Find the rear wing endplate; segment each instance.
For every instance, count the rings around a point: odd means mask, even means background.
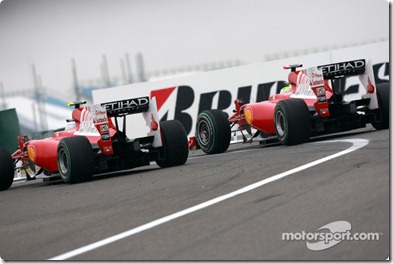
[[[117,117],[131,114],[135,114],[139,113],[146,112],[149,110],[149,98],[147,95],[146,97],[142,97],[130,99],[121,100],[117,101],[102,103],[100,104],[106,109],[107,113],[107,117]]]
[[[366,64],[365,59],[358,59],[360,60],[355,60],[336,63],[318,66],[317,68],[322,70],[323,75],[325,79],[330,79],[339,78],[345,76],[354,76],[364,74],[366,68]]]

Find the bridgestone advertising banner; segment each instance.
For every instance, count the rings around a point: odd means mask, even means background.
[[[389,82],[389,41],[354,47],[339,50],[308,55],[267,62],[253,64],[177,77],[98,90],[93,91],[94,104],[146,96],[156,97],[158,112],[161,120],[170,120],[177,119],[183,124],[189,136],[194,135],[197,116],[201,112],[208,109],[220,109],[230,115],[234,108],[233,100],[242,98],[246,102],[257,102],[268,100],[269,96],[279,93],[287,80],[289,70],[284,70],[282,66],[293,64],[303,64],[303,68],[330,64],[335,62],[365,59],[366,63],[370,60],[372,61],[376,83]],[[127,116],[127,136],[131,138],[142,136],[146,134],[148,129],[142,117],[138,115]],[[360,97],[364,92],[358,77],[349,77],[344,80],[342,88],[347,97]]]

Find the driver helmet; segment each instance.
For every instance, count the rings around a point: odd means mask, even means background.
[[[284,87],[282,89],[281,87],[280,94],[287,94],[292,93],[292,86],[290,82],[286,82]]]
[[[67,123],[67,124],[65,128],[65,131],[73,131],[75,129],[76,125],[76,123],[74,122],[71,122]]]

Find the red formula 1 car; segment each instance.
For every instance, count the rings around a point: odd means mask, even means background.
[[[259,136],[266,140],[275,139],[286,145],[300,144],[308,141],[310,137],[320,135],[346,131],[363,127],[370,123],[377,129],[389,129],[389,83],[375,84],[371,61],[360,60],[348,61],[315,67],[302,70],[296,70],[303,65],[284,66],[284,69],[290,69],[288,86],[284,87],[279,94],[271,96],[268,101],[244,104],[240,99],[236,100],[234,114],[228,118],[226,114],[220,110],[208,110],[200,113],[197,120],[195,137],[190,140],[189,145],[201,149],[206,153],[211,154],[220,153],[226,151],[230,143],[231,137],[231,132],[240,131],[243,136],[244,142],[250,141],[255,137]],[[352,100],[345,100],[339,84],[343,77],[358,75],[365,92],[359,98]],[[244,132],[248,134],[250,138],[246,137]],[[236,127],[238,129],[230,131]]]
[[[85,107],[81,107],[86,101],[70,103],[69,106],[75,107],[72,113],[72,119],[67,120],[68,124],[64,130],[54,132],[52,137],[38,140],[30,140],[25,136],[18,136],[19,149],[11,155],[5,150],[0,147],[0,190],[5,190],[11,187],[14,177],[14,170],[25,170],[28,180],[33,179],[42,172],[46,175],[59,174],[65,183],[75,183],[90,180],[94,174],[129,169],[140,166],[149,165],[151,161],[155,161],[161,168],[185,164],[188,157],[188,141],[186,131],[180,122],[175,120],[159,122],[155,99],[149,101],[149,97],[136,98],[94,105]],[[126,136],[126,115],[141,113],[150,129],[146,137],[130,139]],[[123,131],[119,130],[118,118],[122,118]],[[36,165],[41,168],[36,174]],[[32,171],[34,175],[30,175]]]

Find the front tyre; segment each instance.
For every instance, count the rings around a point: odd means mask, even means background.
[[[61,177],[65,183],[76,183],[90,180],[92,178],[94,170],[94,165],[95,163],[93,150],[91,144],[87,138],[83,136],[76,136],[74,137],[63,138],[60,142],[58,146],[57,153],[57,161],[59,172]]]
[[[9,152],[6,150],[0,147],[0,191],[3,191],[9,189],[13,182],[14,174],[14,163],[12,158]]]
[[[389,106],[390,88],[389,83],[381,83],[383,84],[376,85],[376,90],[378,99],[379,109],[376,110],[376,114],[377,118],[376,122],[373,122],[372,125],[375,129],[379,130],[384,129],[388,129],[389,127]]]
[[[185,164],[188,158],[189,151],[188,148],[188,139],[187,134],[182,124],[177,120],[171,120],[169,121],[161,121],[160,124],[161,134],[163,146],[160,150],[160,158],[156,160],[157,165],[163,168],[181,165]]]
[[[219,110],[207,110],[200,113],[197,120],[196,129],[196,140],[202,151],[208,154],[215,154],[225,152],[228,148],[230,144],[231,135],[231,131],[230,124],[226,115],[223,111]]]
[[[308,142],[310,136],[311,130],[311,122],[310,117],[309,110],[305,102],[301,99],[286,99],[278,102],[275,108],[274,115],[274,119],[276,134],[280,142],[285,145],[294,145],[303,143]]]

